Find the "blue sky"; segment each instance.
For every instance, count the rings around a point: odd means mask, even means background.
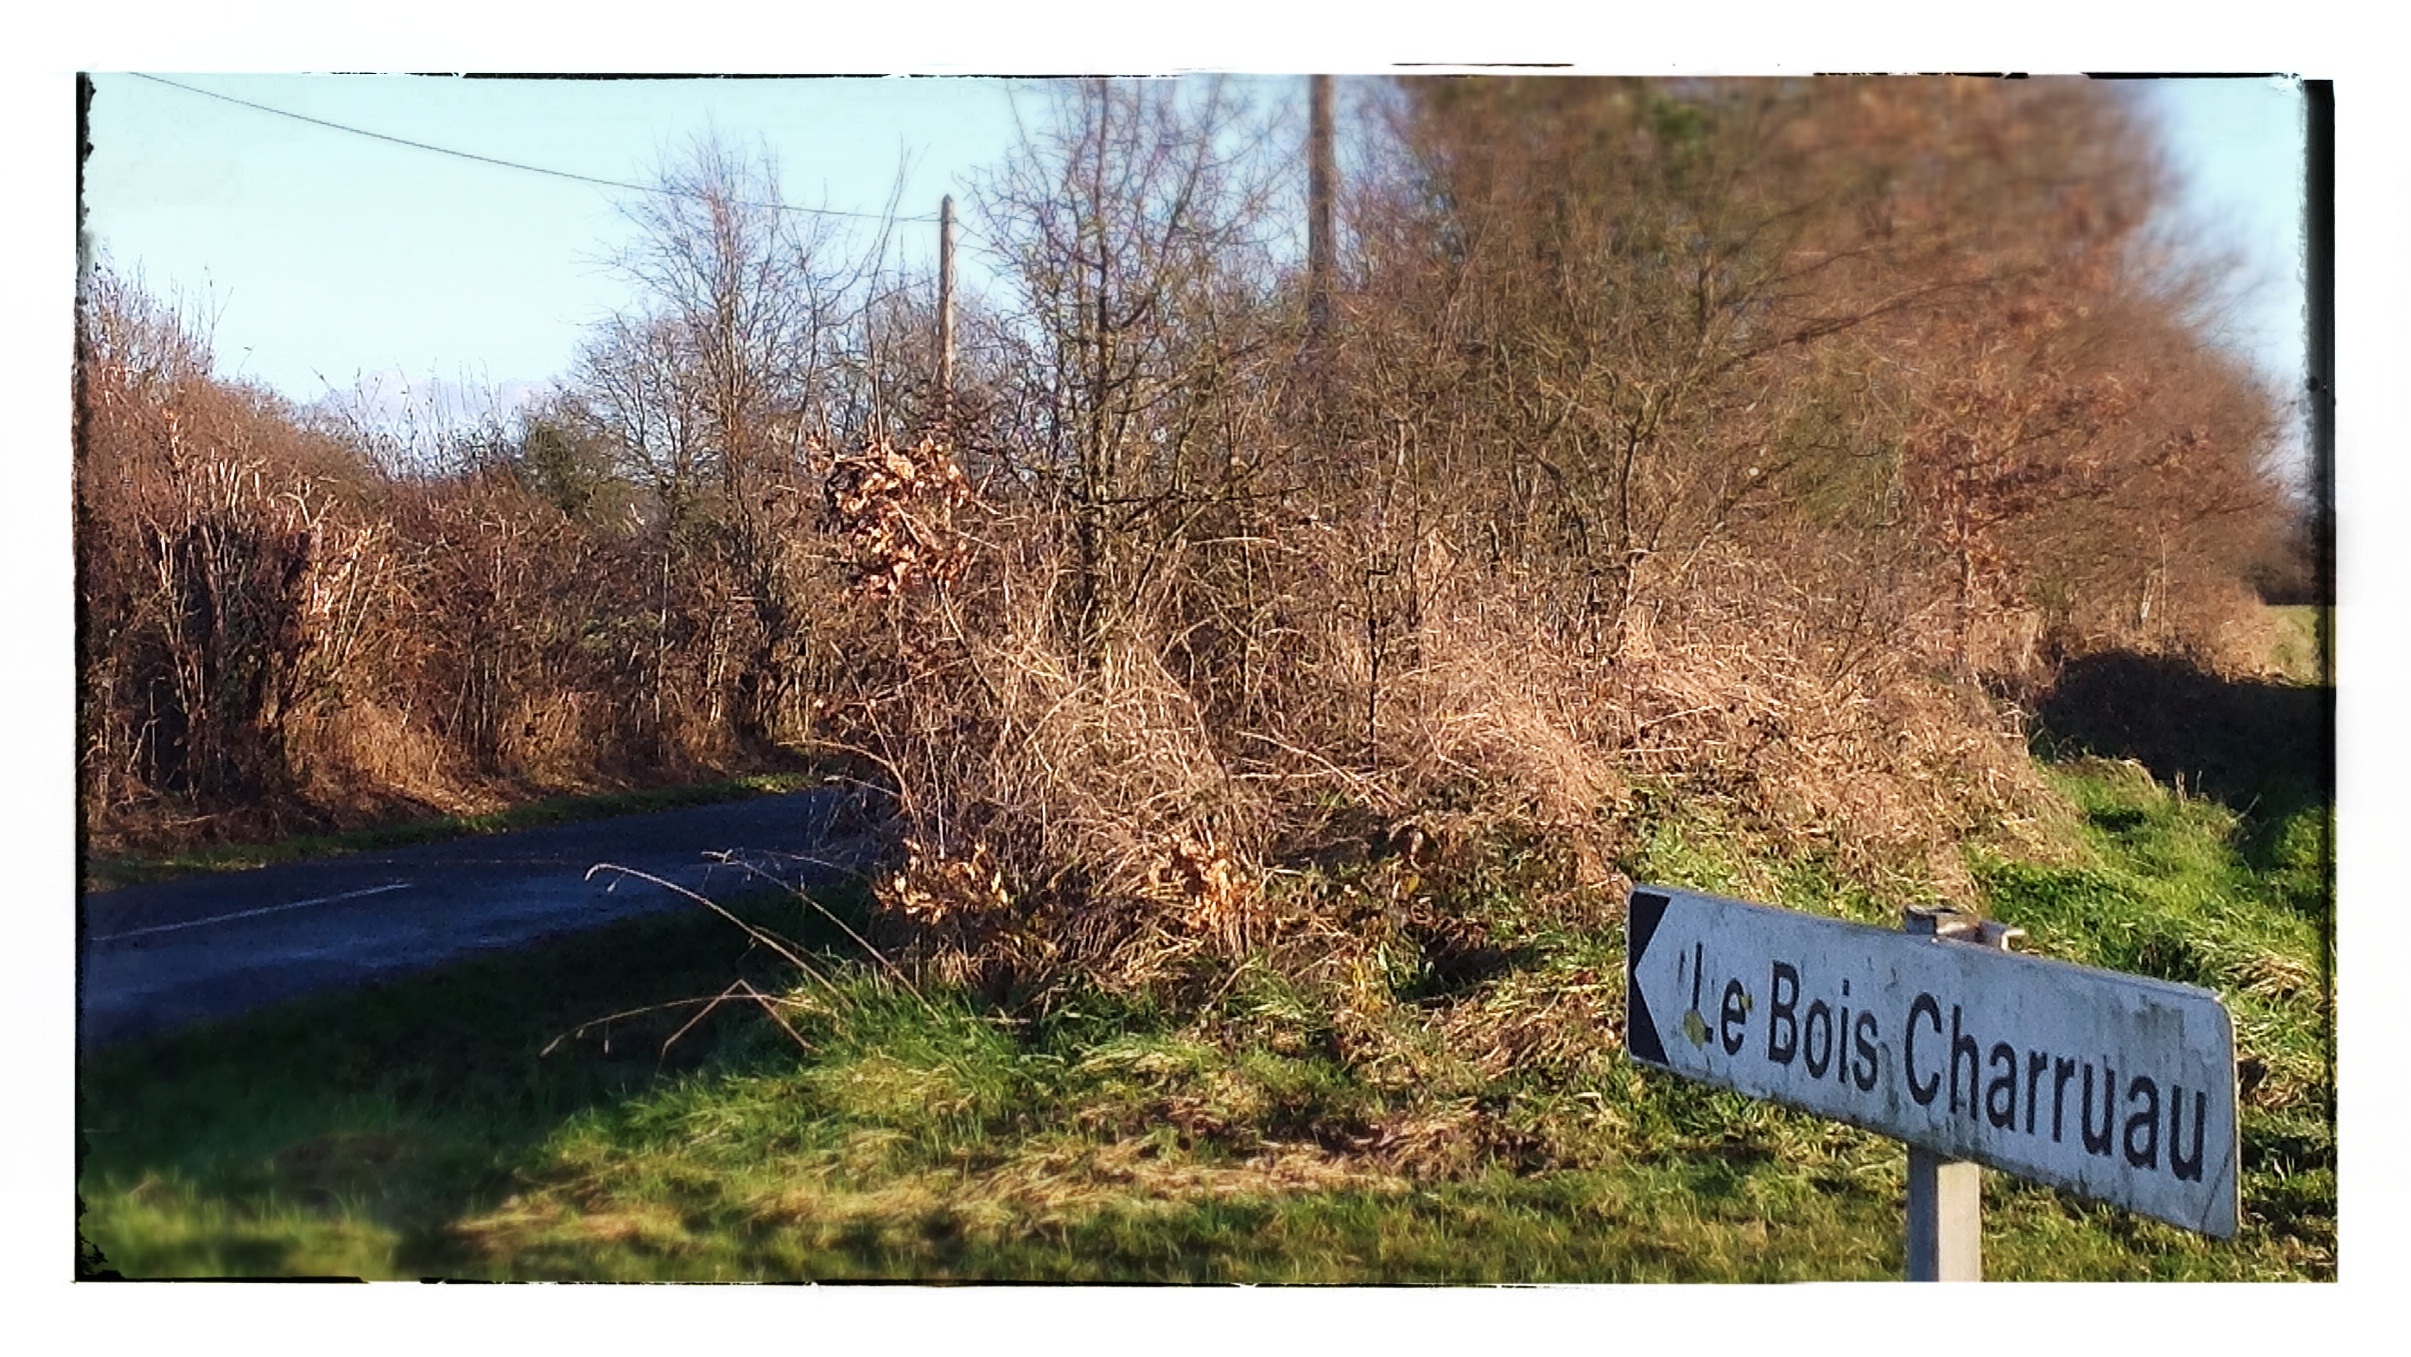
[[[628,230],[615,205],[626,192],[396,145],[279,117],[126,74],[97,76],[85,201],[92,240],[112,263],[212,317],[220,368],[307,402],[366,379],[379,390],[437,382],[507,390],[562,373],[583,330],[626,298],[607,261]],[[1014,138],[1014,116],[1044,116],[1045,81],[969,78],[865,78],[820,80],[472,81],[444,77],[169,76],[184,85],[351,127],[598,179],[644,182],[663,158],[705,132],[765,146],[782,167],[785,201],[852,211],[880,210],[903,174],[898,211],[926,215],[976,167],[996,162]],[[2300,95],[2290,83],[2259,80],[2154,81],[2139,92],[2163,120],[2172,159],[2186,183],[2177,231],[2234,254],[2240,297],[2230,339],[2290,388],[2299,358]],[[925,264],[934,254],[935,226],[908,222],[895,240],[900,260]]]
[[[307,401],[378,371],[495,384],[542,381],[564,371],[581,331],[626,298],[607,261],[627,235],[618,190],[444,156],[280,118],[127,75],[97,75],[85,193],[91,238],[113,265],[212,315],[220,368]],[[396,137],[602,179],[645,182],[665,157],[707,132],[766,147],[782,167],[785,202],[876,213],[904,175],[898,211],[932,214],[962,169],[994,159],[1011,140],[1014,95],[1033,108],[1044,91],[1025,82],[976,79],[493,81],[401,77],[173,76],[177,83]],[[935,227],[905,228],[896,245],[907,262],[934,258]]]

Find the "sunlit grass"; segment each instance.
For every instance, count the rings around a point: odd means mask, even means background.
[[[2305,807],[2257,833],[2244,816],[2216,802],[2179,795],[2130,765],[2088,761],[2059,772],[2054,780],[2083,813],[2087,860],[2074,866],[2042,867],[1987,857],[1975,867],[1996,915],[2029,931],[2030,949],[2066,959],[2211,988],[2225,999],[2236,1024],[2245,1216],[2332,1249],[2336,1190],[2332,1070],[2327,1050],[2331,971],[2321,963],[2325,914],[2331,906],[2319,853],[2322,806]],[[2265,844],[2270,861],[2255,871],[2242,848],[2248,838]]]
[[[2331,678],[2323,672],[2319,632],[2322,613],[2332,616],[2332,609],[2315,605],[2271,606],[2268,610],[2276,632],[2269,651],[2270,664],[2296,683],[2317,684],[2330,682]]]

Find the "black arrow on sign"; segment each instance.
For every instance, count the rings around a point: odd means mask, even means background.
[[[1665,1067],[1668,1062],[1656,1025],[1646,1003],[1637,977],[1640,963],[1669,904],[1668,896],[1635,890],[1629,895],[1627,926],[1627,1022],[1626,1047],[1635,1058]]]

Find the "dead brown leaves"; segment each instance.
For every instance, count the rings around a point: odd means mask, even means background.
[[[948,443],[930,434],[906,449],[880,442],[834,458],[824,484],[827,512],[857,592],[873,600],[893,597],[918,584],[946,585],[959,579],[965,564],[965,548],[956,530],[955,515],[972,501],[973,492]]]

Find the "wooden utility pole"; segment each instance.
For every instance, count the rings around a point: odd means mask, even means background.
[[[1336,175],[1333,145],[1332,83],[1329,75],[1310,75],[1308,298],[1309,343],[1319,349],[1329,325],[1333,282],[1333,205]]]
[[[939,364],[938,368],[939,410],[941,423],[950,427],[953,410],[955,337],[954,284],[954,215],[951,194],[942,198],[940,220],[939,265]]]

